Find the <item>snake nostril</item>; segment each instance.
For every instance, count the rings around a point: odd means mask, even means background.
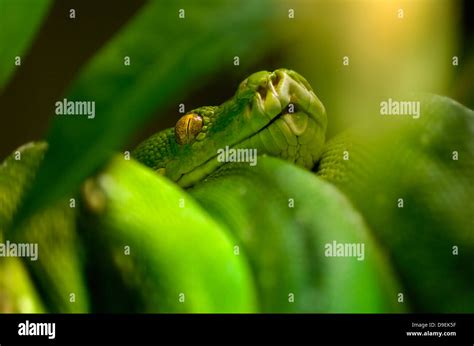
[[[262,85],[258,86],[258,87],[256,91],[260,94],[262,100],[264,100],[266,98],[267,88],[265,85]]]
[[[281,77],[279,73],[274,73],[276,72],[272,73],[270,77],[272,85],[275,87],[278,85],[281,79]]]

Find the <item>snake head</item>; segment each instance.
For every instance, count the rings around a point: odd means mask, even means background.
[[[211,174],[225,162],[218,160],[218,151],[227,147],[235,149],[255,149],[259,155],[264,154],[281,157],[304,167],[311,168],[321,155],[327,123],[325,108],[314,93],[308,82],[296,72],[286,69],[279,69],[272,72],[262,71],[253,74],[240,83],[234,96],[219,106],[208,106],[195,109],[181,117],[177,122],[175,128],[160,132],[142,143],[133,153],[137,159],[185,187],[190,186]]]
[[[248,100],[246,112],[249,119],[249,123],[253,123],[256,131],[263,127],[267,126],[267,121],[272,121],[287,114],[302,112],[309,116],[313,120],[318,123],[325,133],[327,122],[325,108],[314,93],[310,85],[305,78],[293,70],[285,69],[278,69],[272,72],[262,71],[253,74],[243,81],[239,86],[235,98],[239,100]],[[292,118],[288,117],[288,123],[293,123]],[[293,116],[293,121],[297,118]]]

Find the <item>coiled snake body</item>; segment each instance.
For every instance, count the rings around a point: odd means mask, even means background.
[[[25,283],[32,279],[39,294],[28,283],[22,290],[31,300],[30,310],[70,311],[237,312],[398,312],[407,311],[458,312],[474,310],[474,240],[472,223],[473,201],[474,116],[472,111],[447,98],[433,95],[419,95],[422,117],[396,126],[381,121],[379,133],[369,135],[358,127],[325,142],[327,119],[325,109],[307,81],[293,70],[280,69],[273,72],[258,72],[243,80],[233,98],[219,106],[200,107],[183,116],[173,129],[164,130],[144,141],[133,153],[134,160],[128,161],[119,155],[98,175],[87,180],[82,189],[80,214],[76,215],[60,203],[35,216],[24,233],[24,240],[43,242],[43,249],[56,249],[39,263],[25,262],[28,271],[20,271]],[[22,148],[22,162],[7,158],[0,171],[2,202],[10,207],[2,209],[2,226],[8,221],[42,156],[45,143]],[[255,165],[233,159],[224,160],[218,154],[223,151],[256,150],[257,160]],[[10,291],[8,282],[3,281],[4,301],[15,302],[22,293]],[[10,304],[7,310],[24,311],[19,304]],[[359,253],[343,251],[340,257],[336,249],[359,249]],[[47,238],[61,239],[56,245],[44,243]],[[76,303],[70,304],[70,292],[75,292]],[[4,272],[17,265],[0,266]]]

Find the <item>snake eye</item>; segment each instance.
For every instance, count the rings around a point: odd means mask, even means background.
[[[199,115],[192,113],[184,115],[180,118],[176,124],[175,129],[175,135],[177,143],[181,145],[190,143],[197,135],[201,131],[202,127],[202,119]]]

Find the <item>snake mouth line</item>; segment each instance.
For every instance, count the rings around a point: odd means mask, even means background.
[[[229,143],[228,147],[233,149],[242,148],[262,150],[251,145],[252,140],[264,132],[279,126],[275,123],[282,120],[288,130],[275,129],[287,138],[292,135],[294,140],[305,132],[306,128],[311,121],[318,127],[325,130],[325,116],[320,115],[325,113],[324,107],[316,96],[307,82],[296,79],[286,73],[277,70],[269,75],[268,79],[256,87],[253,101],[247,106],[245,117],[255,116],[254,111],[256,106],[258,116],[264,117],[268,119],[265,125],[261,127],[248,136],[234,143]],[[197,181],[206,177],[226,163],[217,160],[218,154],[218,150],[223,148],[216,148],[215,154],[199,165],[188,171],[181,174],[176,181],[179,185],[186,187],[191,186]],[[250,145],[243,145],[246,143]]]
[[[193,182],[189,183],[184,183],[182,179],[197,172],[202,171],[202,174],[198,175],[199,176],[199,180],[208,176],[227,162],[223,161],[221,162],[217,160],[218,155],[217,151],[222,148],[216,148],[216,154],[212,156],[205,161],[200,165],[187,172],[181,174],[179,178],[175,181],[179,184],[178,185],[186,187],[191,186],[194,184]],[[283,111],[279,113],[272,119],[263,127],[261,129],[249,136],[244,138],[233,144],[228,144],[228,148],[235,149],[240,148],[241,145],[246,142],[257,136],[262,132],[269,129],[270,127],[275,126],[275,122],[285,116],[292,116],[293,113],[289,113],[286,106]],[[310,115],[303,111],[298,111],[299,114],[303,114],[309,118],[307,119],[314,119],[314,117]],[[259,149],[249,147],[247,149]],[[293,132],[291,135],[296,136]],[[242,150],[244,147],[242,145]]]

